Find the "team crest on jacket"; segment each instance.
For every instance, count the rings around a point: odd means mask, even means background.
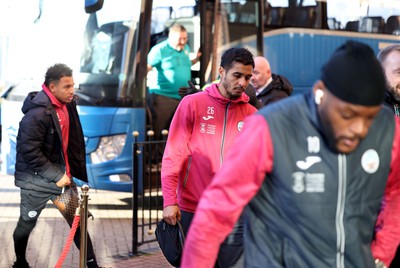
[[[243,127],[244,123],[243,121],[239,121],[237,125],[237,128],[239,132],[242,132]]]
[[[361,164],[363,169],[368,173],[372,174],[376,172],[378,170],[380,162],[379,156],[375,149],[369,149],[363,153],[361,160]]]
[[[32,218],[36,217],[37,213],[36,211],[29,211],[28,214],[29,217]]]

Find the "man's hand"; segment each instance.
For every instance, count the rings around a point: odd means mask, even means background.
[[[196,59],[200,60],[200,59],[202,55],[201,48],[199,48],[196,55]]]
[[[202,90],[198,90],[195,85],[194,85],[192,81],[189,80],[188,83],[189,87],[183,87],[179,88],[178,94],[182,97],[180,98],[182,98],[187,95],[196,93],[201,91]]]
[[[179,88],[178,94],[182,97],[181,98],[185,97],[187,95],[193,94],[198,92],[200,91],[195,88],[189,87],[183,87]]]
[[[71,180],[65,173],[62,178],[56,183],[57,187],[62,188],[66,186],[69,186],[71,184]]]
[[[172,205],[165,207],[163,210],[163,218],[167,223],[171,225],[175,225],[177,223],[177,219],[181,220],[181,213],[179,207],[176,205]]]

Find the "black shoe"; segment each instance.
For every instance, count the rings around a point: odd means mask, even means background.
[[[19,260],[15,261],[12,267],[13,268],[31,268],[26,260]]]
[[[88,268],[99,268],[98,264],[97,263],[96,259],[90,259],[89,261],[88,259],[86,263]]]

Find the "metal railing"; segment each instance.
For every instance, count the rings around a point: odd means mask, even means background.
[[[132,133],[134,137],[133,152],[133,187],[132,191],[133,195],[132,199],[133,207],[132,230],[132,255],[138,255],[138,246],[148,243],[156,241],[154,230],[162,216],[162,209],[163,203],[161,189],[161,165],[162,155],[165,147],[168,130],[162,130],[163,140],[153,140],[154,136],[154,132],[150,130],[147,134],[145,141],[139,141],[140,133],[136,131]]]

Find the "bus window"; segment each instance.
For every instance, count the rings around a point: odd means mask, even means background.
[[[334,1],[327,1],[327,13],[329,18],[339,23],[340,28],[333,28],[336,29],[341,29],[354,32],[377,33],[386,33],[395,34],[394,31],[385,30],[386,24],[389,24],[389,28],[394,27],[392,26],[393,17],[400,15],[400,6],[393,1],[358,1],[336,0]]]
[[[182,6],[180,7],[174,11],[174,18],[188,17],[192,17],[195,16],[195,10],[194,6]]]
[[[294,94],[308,90],[319,77],[321,66],[333,51],[337,47],[349,39],[353,39],[367,43],[377,54],[382,47],[395,43],[400,43],[398,35],[400,31],[400,7],[397,1],[365,0],[354,1],[342,0],[268,0],[265,9],[266,13],[264,23],[265,28],[264,37],[264,50],[273,71],[286,77],[290,80],[294,88]]]
[[[157,7],[153,9],[152,14],[151,33],[154,34],[160,33],[164,31],[165,31],[166,28],[165,23],[171,18],[172,8],[173,7],[168,6],[166,7]]]
[[[385,33],[388,34],[400,35],[400,15],[393,15],[388,18],[385,27]]]
[[[271,27],[295,27],[312,28],[316,27],[317,15],[317,4],[315,0],[302,1],[294,3],[291,3],[294,1],[280,0],[273,0],[268,2],[266,12],[267,20],[264,22],[267,28]]]

